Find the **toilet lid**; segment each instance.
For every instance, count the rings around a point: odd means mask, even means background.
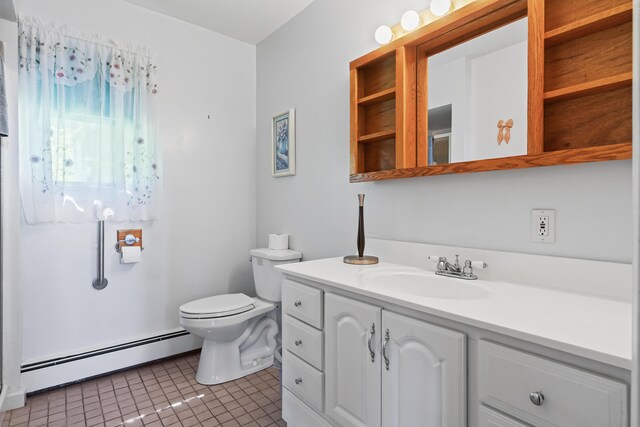
[[[180,306],[180,310],[182,317],[195,318],[207,318],[228,316],[245,312],[254,308],[254,299],[241,293],[235,294],[227,294],[214,296],[193,301]]]

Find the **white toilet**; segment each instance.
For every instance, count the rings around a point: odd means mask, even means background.
[[[276,265],[301,261],[302,253],[291,250],[254,249],[250,251],[257,297],[253,298],[240,293],[219,295],[193,301],[180,306],[180,325],[191,333],[204,339],[196,379],[199,383],[208,385],[221,383],[236,379],[273,365],[279,329],[274,310],[281,300],[281,274],[272,268]]]

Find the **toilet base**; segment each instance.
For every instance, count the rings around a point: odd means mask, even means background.
[[[200,357],[196,380],[200,383],[206,385],[217,384],[237,379],[273,365],[275,352],[277,345],[276,337],[279,331],[278,322],[270,315],[259,315],[244,323],[244,332],[234,340],[225,341],[218,338],[225,334],[209,334],[205,337]]]
[[[201,384],[206,385],[211,385],[218,384],[234,380],[267,368],[273,365],[274,359],[273,355],[242,364],[238,345],[232,342],[219,342],[204,340],[196,376],[196,381]]]

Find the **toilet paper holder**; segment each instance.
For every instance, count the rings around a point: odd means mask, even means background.
[[[132,230],[117,230],[117,241],[115,245],[115,249],[118,253],[122,253],[121,249],[123,245],[128,246],[139,246],[141,251],[145,249],[142,246],[142,229],[134,229]]]

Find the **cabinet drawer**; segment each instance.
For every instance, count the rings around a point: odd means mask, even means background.
[[[286,389],[283,389],[282,402],[282,417],[286,422],[288,427],[331,427],[331,425],[323,418],[307,405]]]
[[[479,343],[480,395],[482,402],[528,423],[541,427],[624,427],[628,426],[627,413],[627,386],[621,383],[549,360],[485,341]],[[541,392],[544,398],[539,406],[531,402],[530,393]]]
[[[527,427],[527,426],[507,417],[504,416],[485,407],[481,407],[479,415],[480,419],[479,427]]]
[[[283,297],[282,306],[285,313],[290,315],[319,329],[323,328],[323,294],[320,290],[285,279],[283,282]]]
[[[283,347],[320,370],[323,370],[324,340],[324,332],[323,332],[295,319],[289,315],[285,315],[283,321],[283,332],[282,336],[283,342]]]
[[[319,412],[323,412],[324,380],[324,374],[286,350],[283,355],[283,385],[295,395]]]

